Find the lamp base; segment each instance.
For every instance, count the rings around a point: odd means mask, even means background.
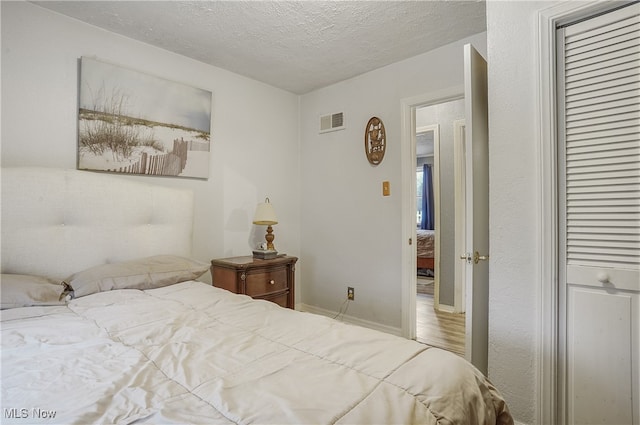
[[[263,250],[259,249],[257,250],[253,250],[253,258],[267,260],[276,258],[278,256],[278,252],[274,250]]]

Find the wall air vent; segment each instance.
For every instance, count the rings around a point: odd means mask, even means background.
[[[344,123],[344,112],[336,113],[320,116],[320,129],[319,133],[324,133],[333,131],[342,130],[345,128]]]

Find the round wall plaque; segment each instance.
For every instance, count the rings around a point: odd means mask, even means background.
[[[374,165],[378,165],[383,159],[386,148],[386,134],[383,122],[377,117],[372,117],[368,122],[365,131],[364,142],[366,155],[369,162]]]

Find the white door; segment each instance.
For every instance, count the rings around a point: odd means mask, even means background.
[[[488,137],[487,76],[487,65],[485,59],[468,43],[464,48],[464,59],[466,143],[466,252],[461,256],[461,260],[466,262],[465,278],[466,282],[466,325],[465,358],[485,374],[487,373],[488,353],[488,312],[489,290],[489,208]]]
[[[571,424],[640,424],[640,173],[640,2],[588,19],[582,19],[558,29],[558,100],[560,186],[560,295],[564,297],[564,308],[560,326],[566,331],[561,349],[564,354],[566,404],[562,416]]]

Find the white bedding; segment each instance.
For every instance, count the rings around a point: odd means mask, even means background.
[[[501,396],[470,364],[453,354],[394,336],[346,324],[319,316],[285,309],[265,301],[256,301],[199,282],[192,281],[150,290],[113,290],[75,299],[66,306],[18,308],[2,311],[2,423],[65,423],[92,424],[165,423],[362,424],[366,423],[431,424],[513,423]]]

